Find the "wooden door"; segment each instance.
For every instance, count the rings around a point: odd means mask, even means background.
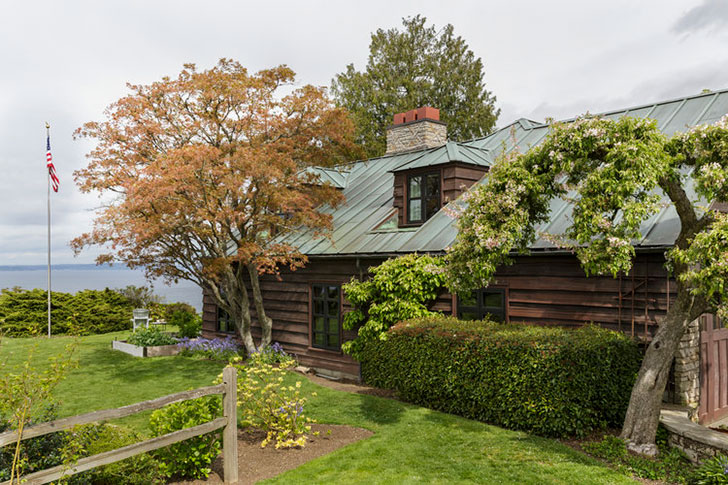
[[[702,315],[700,319],[701,338],[700,367],[700,387],[699,420],[701,424],[709,424],[728,416],[728,328],[724,328],[719,318],[713,315]]]

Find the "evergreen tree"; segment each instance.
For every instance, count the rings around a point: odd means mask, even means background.
[[[496,98],[485,87],[483,65],[460,36],[455,36],[453,26],[449,24],[438,31],[434,25],[426,27],[426,18],[418,15],[413,18],[403,18],[403,31],[394,28],[389,30],[378,29],[371,37],[369,61],[364,72],[357,71],[353,64],[349,64],[344,72],[336,75],[332,82],[332,92],[337,103],[350,111],[357,127],[357,140],[365,149],[369,157],[383,154],[386,146],[386,127],[392,123],[394,114],[423,106],[430,106],[440,109],[441,120],[447,123],[449,138],[463,140],[487,135],[494,126],[499,113],[494,105]]]

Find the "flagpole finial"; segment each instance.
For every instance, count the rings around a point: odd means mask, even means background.
[[[50,128],[50,124],[46,121],[45,123],[46,129],[49,129]]]

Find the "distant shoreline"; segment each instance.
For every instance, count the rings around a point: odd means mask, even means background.
[[[123,264],[119,264],[112,266],[107,265],[85,264],[53,264],[50,270],[101,270],[105,271],[112,270],[129,270],[129,268]],[[47,265],[0,265],[0,271],[40,271],[38,270],[47,271]]]
[[[168,285],[162,280],[147,280],[143,268],[131,269],[122,264],[111,266],[107,265],[83,264],[54,264],[51,273],[53,291],[74,294],[88,289],[93,290],[103,290],[107,288],[124,288],[128,286],[142,286],[151,287],[155,293],[167,302],[183,302],[191,304],[198,311],[202,311],[202,291],[195,283],[184,280]],[[0,270],[0,289],[22,288],[26,290],[47,288],[47,279],[46,266],[40,265],[1,265]]]

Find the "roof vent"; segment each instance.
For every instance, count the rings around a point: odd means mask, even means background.
[[[440,146],[447,142],[447,135],[446,124],[440,121],[439,109],[425,106],[402,113],[395,114],[393,124],[387,128],[387,145],[386,154],[389,154],[413,150],[431,148]]]

